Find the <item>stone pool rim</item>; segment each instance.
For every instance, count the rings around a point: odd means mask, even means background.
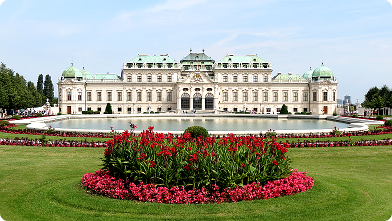
[[[98,114],[96,115],[60,115],[45,117],[25,119],[13,121],[14,124],[21,125],[26,125],[26,129],[45,130],[49,128],[46,123],[57,121],[72,119],[99,118],[121,118],[144,117],[162,117],[181,118],[188,117],[186,118],[203,117],[237,117],[260,118],[293,119],[329,120],[341,122],[349,124],[347,128],[339,128],[340,131],[350,132],[363,131],[368,131],[368,125],[374,125],[383,124],[383,121],[370,120],[364,119],[345,117],[326,115],[297,115],[293,114],[289,115],[253,114]],[[313,134],[330,133],[334,128],[329,129],[321,129],[299,130],[274,130],[278,134]],[[230,133],[237,135],[258,135],[269,131],[208,131],[212,135],[226,135]],[[56,131],[69,132],[92,133],[109,133],[113,131],[109,130],[79,129],[55,128]],[[168,133],[181,135],[184,131],[154,131],[160,133]],[[136,130],[134,134],[139,134],[142,130]],[[116,130],[116,132],[122,132],[125,130]]]

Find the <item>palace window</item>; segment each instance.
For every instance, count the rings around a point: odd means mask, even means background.
[[[263,99],[266,103],[268,100],[268,92],[263,92]]]
[[[162,82],[162,76],[160,75],[158,76],[157,77],[157,82]]]
[[[98,106],[97,111],[101,112],[101,110],[102,110],[100,106],[99,108]]]
[[[152,94],[149,90],[147,93],[147,101],[152,101]]]
[[[328,99],[328,92],[323,92],[323,101],[327,101]]]
[[[233,82],[238,82],[238,77],[239,76],[235,75],[233,77]]]
[[[142,92],[138,91],[140,92],[137,92],[137,101],[142,101]]]
[[[265,79],[262,81],[267,82],[268,82],[268,76],[266,75],[262,78]]]
[[[298,101],[298,92],[294,91],[296,92],[293,92],[293,101],[296,102]]]
[[[71,92],[67,92],[67,100],[70,101],[72,96],[72,93]]]
[[[238,92],[234,91],[236,92],[233,92],[233,101],[236,102],[238,101]]]
[[[127,92],[127,101],[132,101],[132,92]]]
[[[118,112],[122,112],[122,107],[118,107]]]
[[[78,100],[81,101],[82,99],[82,92],[78,92]]]
[[[244,75],[243,78],[243,82],[248,82],[248,75]]]
[[[172,82],[172,77],[173,76],[169,75],[167,77],[167,82]]]
[[[303,101],[308,101],[308,92],[303,92]]]
[[[102,101],[102,93],[101,92],[97,92],[97,101]]]
[[[223,77],[223,82],[228,82],[228,76],[226,75],[224,76]]]
[[[139,75],[137,77],[137,82],[142,82],[142,77],[143,76]]]
[[[173,92],[169,91],[167,93],[167,101],[172,101],[172,93]]]
[[[162,92],[161,91],[157,91],[157,101],[162,101]]]
[[[87,101],[91,101],[92,100],[91,97],[91,92],[87,92]]]
[[[313,101],[317,101],[317,92],[313,92]]]
[[[117,92],[117,101],[122,101],[122,92]]]
[[[253,82],[258,82],[258,77],[259,76],[255,75],[253,77]]]
[[[258,101],[258,93],[259,92],[255,91],[253,93],[253,101],[256,102]]]
[[[127,82],[132,82],[132,75],[128,75],[127,78]]]
[[[275,91],[273,93],[273,99],[276,103],[278,100],[278,93],[279,92]]]
[[[228,92],[223,92],[223,101],[226,101],[227,103],[228,99]]]
[[[248,101],[248,92],[243,92],[243,101]]]
[[[286,103],[288,100],[288,92],[286,91],[283,92],[283,98],[285,99],[283,99]]]
[[[336,101],[336,92],[334,90],[333,95],[333,101]]]
[[[58,98],[60,102],[62,99],[62,94],[60,90],[59,92],[59,98]]]
[[[107,101],[112,101],[112,92],[107,92]]]
[[[152,82],[152,76],[150,75],[147,76],[147,81],[150,82]]]

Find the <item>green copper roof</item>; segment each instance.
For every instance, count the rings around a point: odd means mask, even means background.
[[[312,78],[316,78],[318,77],[325,78],[329,78],[333,77],[333,72],[327,67],[323,65],[325,64],[322,64],[322,66],[314,70],[313,75],[312,73]]]
[[[256,55],[239,56],[227,55],[227,56],[220,60],[219,63],[267,63],[267,62],[260,58]]]
[[[117,80],[121,78],[118,75],[114,74],[95,74],[94,77],[94,79],[100,79],[98,80],[102,79],[111,80]]]
[[[62,72],[62,76],[66,78],[74,78],[83,77],[83,76],[80,70],[72,65],[74,64],[72,63],[71,62],[71,66],[66,69]]]
[[[132,59],[129,63],[175,63],[175,60],[171,58],[167,55],[163,55],[157,56],[138,55],[136,58]]]
[[[312,71],[311,67],[309,71],[308,69],[308,71],[304,73],[302,77],[305,79],[307,79],[311,78],[314,71],[313,69]]]
[[[91,73],[85,70],[83,66],[82,72],[81,70],[82,76],[86,79],[92,79],[93,78]]]
[[[215,61],[210,57],[203,53],[191,53],[185,57],[180,61],[181,63],[185,62],[189,62],[192,61],[192,62],[197,61],[210,62],[214,63]]]
[[[279,74],[279,75],[275,77],[273,81],[278,81],[280,80],[285,81],[289,81],[290,78],[293,81],[298,81],[303,79],[303,77],[297,74]]]

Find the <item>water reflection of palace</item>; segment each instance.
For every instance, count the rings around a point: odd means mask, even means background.
[[[272,77],[272,65],[256,55],[239,56],[229,55],[217,62],[205,54],[203,49],[203,53],[195,53],[191,52],[178,63],[167,55],[154,56],[140,55],[128,62],[124,63],[122,71],[120,76],[113,74],[97,74],[93,75],[84,69],[80,70],[72,65],[63,71],[62,76],[58,83],[59,108],[61,113],[76,114],[88,110],[104,112],[107,103],[111,104],[114,113],[128,114],[150,112],[165,112],[188,113],[196,112],[209,113],[216,113],[222,111],[232,112],[249,111],[254,113],[277,114],[284,103],[290,112],[311,112],[315,114],[331,114],[336,110],[337,81],[331,70],[323,65],[314,70],[310,69],[302,75],[289,73],[285,74],[278,73]]]

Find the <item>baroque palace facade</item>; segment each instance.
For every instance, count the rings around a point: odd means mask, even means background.
[[[289,73],[285,74],[278,73],[273,77],[271,64],[263,60],[256,55],[239,56],[229,55],[217,62],[205,54],[203,49],[203,53],[192,53],[192,51],[178,63],[167,55],[154,56],[140,55],[123,65],[121,76],[113,74],[97,74],[93,75],[84,69],[80,70],[72,65],[64,70],[58,84],[59,111],[68,114],[78,114],[86,110],[104,112],[107,103],[111,104],[113,113],[124,114],[132,114],[150,112],[168,112],[187,113],[196,111],[206,113],[250,111],[254,113],[267,114],[277,114],[284,103],[290,112],[312,112],[312,114],[331,114],[337,110],[337,81],[331,70],[323,65],[315,70],[310,69],[302,75]]]

